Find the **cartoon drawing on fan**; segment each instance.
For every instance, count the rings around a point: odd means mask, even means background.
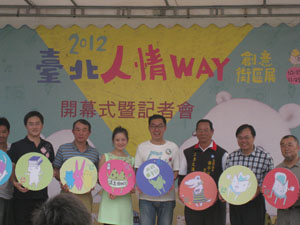
[[[78,162],[76,159],[75,170],[73,176],[74,179],[74,183],[77,189],[80,190],[82,189],[83,183],[83,172],[85,165],[85,159],[83,162],[79,171],[78,166]]]
[[[4,160],[0,159],[0,180],[1,182],[3,178],[8,174],[6,170],[7,159],[4,154],[2,154],[3,158],[3,159]]]
[[[74,179],[73,175],[73,171],[71,169],[70,171],[66,171],[65,174],[65,179],[67,184],[69,188],[70,189],[72,189],[73,188],[75,179]]]
[[[206,202],[210,202],[211,200],[212,199],[207,199],[204,194],[204,191],[203,182],[200,177],[201,176],[196,176],[195,178],[185,181],[185,183],[184,184],[190,188],[193,188],[193,204],[194,202],[197,207],[199,206],[203,206],[201,205]]]
[[[283,201],[283,205],[285,205],[287,197],[286,193],[290,190],[290,191],[294,191],[295,187],[291,186],[293,187],[288,188],[288,182],[286,174],[280,172],[276,172],[278,173],[275,173],[275,178],[271,193],[269,197],[271,198],[273,194],[273,192],[276,197],[274,202],[276,205],[277,199],[284,199]]]
[[[249,180],[250,179],[250,175],[246,175],[244,176],[241,171],[238,176],[236,175],[233,176],[233,179],[228,173],[227,178],[227,179],[231,180],[231,183],[228,189],[227,195],[228,197],[231,192],[235,194],[234,200],[236,200],[239,196],[242,193],[246,191],[250,187],[251,183]]]
[[[124,188],[128,185],[128,181],[123,170],[121,170],[119,174],[116,169],[112,169],[110,173],[111,174],[107,173],[108,180],[108,184],[112,189],[112,193],[114,190],[114,188],[118,188],[122,189],[120,191],[121,194],[123,192],[123,188]],[[109,162],[107,165],[107,169],[110,168]],[[131,174],[128,175],[131,176]]]
[[[165,191],[164,184],[165,186],[166,182],[160,174],[160,170],[158,166],[156,164],[152,163],[151,163],[146,166],[145,167],[143,171],[144,175],[148,180],[149,182],[159,193],[160,194],[164,193]],[[160,162],[159,160],[158,163]]]
[[[114,195],[120,196],[128,194],[134,187],[135,183],[135,173],[133,169],[128,162],[118,159],[112,159],[107,161],[102,165],[98,175],[99,180],[102,187],[105,191]]]
[[[156,180],[152,179],[153,180],[149,180],[149,182],[161,195],[164,191],[165,193],[164,184],[166,184],[166,181],[161,177],[163,176],[159,175]]]
[[[93,162],[87,158],[79,156],[74,156],[65,161],[62,166],[60,170],[60,178],[63,185],[66,184],[69,188],[70,192],[77,194],[83,194],[87,193],[96,185],[97,179],[97,170]]]
[[[41,169],[41,164],[43,161],[43,159],[41,157],[37,156],[32,156],[28,161],[28,166],[29,184],[31,187],[34,183],[35,185],[36,189],[38,185],[40,180],[40,175],[42,174]]]

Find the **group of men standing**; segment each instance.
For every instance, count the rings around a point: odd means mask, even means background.
[[[60,182],[59,171],[63,163],[68,159],[74,156],[82,156],[90,159],[97,167],[100,155],[98,151],[89,145],[87,141],[91,131],[91,126],[88,121],[81,119],[74,122],[72,131],[74,136],[74,141],[71,143],[67,143],[60,146],[55,157],[55,155],[53,147],[51,143],[41,138],[41,134],[44,123],[44,119],[41,113],[36,111],[31,111],[24,116],[24,124],[27,131],[25,138],[13,143],[10,148],[7,144],[7,141],[10,129],[10,125],[6,118],[0,118],[0,149],[4,150],[9,156],[12,162],[13,171],[10,179],[5,184],[0,186],[0,224],[5,225],[31,225],[32,213],[48,199],[48,194],[47,187],[38,191],[32,191],[22,186],[22,184],[16,179],[15,172],[15,167],[18,160],[27,153],[34,152],[42,154],[53,164],[55,178]],[[85,206],[90,213],[92,210],[92,196],[90,191],[86,194],[77,196]],[[61,186],[63,192],[68,192],[68,188],[67,185]]]
[[[235,205],[229,204],[230,214],[230,221],[231,225],[264,225],[265,221],[266,211],[265,200],[261,190],[263,180],[267,173],[274,168],[273,160],[270,154],[261,147],[254,145],[256,134],[255,128],[248,124],[244,124],[237,128],[236,132],[236,136],[239,149],[229,154],[212,140],[214,130],[212,122],[208,120],[202,119],[197,122],[196,129],[196,135],[199,141],[197,144],[186,149],[181,154],[181,161],[179,175],[179,185],[185,175],[195,171],[200,171],[208,173],[214,179],[217,185],[222,172],[229,167],[239,165],[247,167],[252,170],[256,177],[258,182],[257,190],[255,196],[248,202],[242,205]],[[185,207],[184,214],[187,225],[226,225],[226,209],[224,200],[220,194],[214,205],[207,209],[200,211],[196,211]],[[278,167],[284,167],[290,169],[297,177],[300,183],[300,170],[299,151],[300,149],[298,139],[292,135],[288,135],[283,137],[280,143],[281,150],[284,160]],[[300,193],[297,201],[293,206],[288,209],[282,209],[278,210],[277,225],[295,225],[299,223],[300,219]],[[214,167],[208,166],[214,163]]]
[[[204,119],[199,120],[196,125],[196,135],[198,139],[198,143],[180,152],[176,144],[164,139],[164,134],[166,130],[166,122],[165,118],[159,115],[150,116],[148,125],[151,136],[150,140],[139,145],[136,154],[136,160],[135,167],[137,168],[145,161],[152,158],[159,158],[169,163],[174,172],[174,183],[177,178],[179,186],[185,176],[191,172],[200,171],[207,173],[212,177],[217,185],[221,174],[226,169],[232,166],[241,165],[250,168],[256,177],[258,182],[257,189],[255,195],[248,203],[241,205],[230,205],[230,221],[231,225],[264,225],[266,213],[265,199],[261,191],[263,180],[267,173],[274,168],[273,160],[270,154],[261,147],[254,145],[256,134],[254,127],[248,124],[244,124],[237,128],[236,132],[236,136],[239,149],[229,154],[226,150],[216,144],[212,139],[214,131],[213,124],[210,120]],[[162,197],[153,197],[142,194],[139,201],[140,211],[140,225],[155,225],[157,216],[157,225],[172,225],[173,211],[175,204],[175,197],[174,188]],[[219,195],[214,205],[204,210],[199,211],[191,209],[185,206],[184,212],[185,220],[187,225],[226,225],[226,201]],[[297,176],[300,183],[300,166],[299,153],[300,149],[298,139],[292,135],[288,135],[283,137],[280,143],[281,151],[284,158],[283,162],[277,166],[290,169]],[[282,209],[278,210],[277,225],[295,225],[299,223],[300,219],[300,193],[298,199],[293,206],[288,209]]]
[[[166,225],[171,225],[175,206],[175,183],[177,179],[179,185],[187,174],[196,171],[207,172],[217,184],[221,174],[226,168],[237,165],[243,165],[252,170],[258,181],[257,191],[253,199],[244,205],[230,205],[230,219],[231,225],[264,225],[266,212],[265,200],[261,192],[262,182],[265,176],[274,166],[272,156],[261,147],[254,145],[256,133],[254,128],[248,124],[241,125],[236,132],[237,142],[240,148],[230,154],[211,139],[214,133],[213,123],[209,120],[203,119],[198,121],[196,125],[196,135],[199,143],[180,152],[177,145],[173,142],[163,139],[167,128],[166,119],[160,115],[153,115],[148,120],[148,127],[151,137],[149,141],[144,142],[138,146],[135,158],[135,168],[137,169],[148,159],[158,158],[167,162],[174,172],[173,186],[169,192],[159,197],[150,196],[143,193],[139,193],[140,225]],[[55,179],[59,180],[59,171],[63,163],[68,159],[74,156],[83,156],[89,158],[97,167],[100,156],[99,152],[88,144],[87,140],[91,133],[91,125],[85,120],[78,120],[74,122],[72,131],[74,136],[74,141],[60,146],[54,160],[54,151],[52,145],[40,137],[44,122],[43,116],[38,111],[31,111],[24,118],[24,124],[27,130],[26,138],[12,144],[8,152],[7,140],[10,129],[8,121],[4,118],[0,118],[0,149],[6,151],[12,160],[13,168],[13,174],[10,181],[0,187],[0,224],[14,225],[12,213],[14,211],[15,225],[29,225],[32,211],[48,199],[47,188],[39,191],[31,191],[21,185],[17,180],[14,174],[15,165],[21,156],[30,152],[38,152],[46,156],[53,163]],[[226,201],[219,195],[214,205],[204,210],[198,211],[185,207],[184,212],[186,225],[226,225]],[[299,143],[297,138],[291,134],[282,138],[280,145],[284,161],[277,166],[290,169],[300,180]],[[278,210],[277,225],[296,225],[300,220],[300,198],[291,208],[284,210]],[[90,212],[92,207],[92,198],[90,193],[78,196]],[[65,185],[61,189],[67,192],[69,188]],[[11,199],[13,194],[13,205]]]

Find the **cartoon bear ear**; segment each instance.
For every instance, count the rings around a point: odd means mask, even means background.
[[[225,91],[223,91],[219,92],[216,96],[216,103],[219,104],[220,104],[229,100],[232,98],[231,94]]]
[[[279,111],[280,115],[287,124],[289,128],[295,128],[299,126],[300,124],[300,105],[292,103],[284,105],[279,109]]]

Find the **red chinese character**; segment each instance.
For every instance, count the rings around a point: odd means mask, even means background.
[[[77,102],[75,101],[69,101],[65,100],[61,102],[61,117],[74,117],[72,118],[76,117],[77,113]]]
[[[164,64],[160,64],[163,60],[161,57],[160,53],[160,49],[153,49],[153,47],[152,45],[148,45],[148,52],[147,52],[144,54],[148,57],[146,59],[147,63],[144,62],[144,59],[143,54],[141,48],[138,48],[139,59],[140,63],[141,75],[141,79],[144,80],[146,79],[146,74],[145,70],[148,64],[150,67],[150,80],[154,80],[155,78],[155,76],[162,76],[164,81],[165,79],[166,81],[166,73],[165,66]],[[136,62],[135,64],[136,68],[138,66]]]
[[[119,109],[120,114],[119,118],[134,118],[133,113],[135,109],[135,102],[133,101],[127,101],[129,102],[124,101],[120,101],[119,104],[118,111]]]
[[[160,106],[156,107],[161,110],[158,110],[158,112],[159,113],[166,118],[172,118],[173,116],[173,111],[174,107],[172,105],[175,103],[173,102],[169,103],[165,101],[165,102],[159,104]]]
[[[138,114],[138,118],[147,118],[151,117],[149,115],[149,110],[154,111],[154,103],[153,101],[149,101],[145,102],[146,101],[140,101],[138,104],[139,109]],[[151,106],[147,107],[147,105],[148,104]],[[153,114],[151,111],[151,115]]]
[[[187,102],[182,103],[184,104],[178,105],[180,114],[180,119],[191,119],[192,114],[193,110],[193,109],[195,106],[190,104],[186,101]]]
[[[116,77],[118,77],[122,79],[130,79],[131,77],[131,76],[125,73],[120,70],[122,62],[123,54],[123,46],[117,46],[117,51],[116,56],[114,60],[113,64],[110,69],[106,72],[102,74],[101,73],[102,80],[103,78],[104,83],[110,82],[112,80]]]
[[[99,110],[102,112],[98,115],[101,117],[107,116],[109,114],[110,117],[113,118],[115,117],[115,114],[112,114],[111,111],[111,107],[117,106],[116,105],[114,101],[109,102],[111,101],[107,101],[107,103],[105,104],[99,104]],[[105,112],[106,110],[108,113],[107,115]]]
[[[93,104],[97,102],[91,101],[83,101],[79,103],[83,104],[82,105],[82,109],[80,110],[80,114],[82,117],[86,117],[88,118],[93,117],[97,114],[95,109],[94,108]]]

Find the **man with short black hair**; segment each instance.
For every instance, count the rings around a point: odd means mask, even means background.
[[[211,121],[206,119],[202,119],[197,122],[196,127],[196,135],[198,139],[198,143],[180,152],[180,165],[178,186],[187,174],[198,171],[204,172],[211,176],[218,185],[219,178],[225,167],[225,165],[228,154],[226,150],[216,144],[212,139],[214,131],[213,125]],[[221,202],[220,200],[216,200],[216,202],[210,207],[204,210],[194,210],[189,208],[185,206],[184,212],[186,223],[188,225],[226,225],[226,203]]]
[[[229,154],[226,164],[226,168],[237,165],[245,166],[252,170],[255,175],[257,179],[258,184],[256,193],[253,199],[247,203],[242,205],[234,205],[230,204],[230,219],[231,225],[265,225],[265,217],[266,211],[265,204],[265,200],[261,192],[261,187],[265,176],[268,172],[274,168],[273,159],[269,153],[265,151],[262,147],[254,145],[254,142],[256,134],[255,130],[252,125],[247,124],[243,124],[237,129],[236,134],[237,141],[240,148],[237,150]]]
[[[280,144],[281,152],[284,158],[283,162],[278,165],[277,168],[284,168],[288,169],[292,172],[294,173],[298,180],[300,187],[300,159],[299,154],[300,148],[298,138],[293,135],[285,135],[281,140]],[[298,225],[300,221],[300,193],[299,191],[298,199],[290,208],[286,209],[278,209],[277,212],[277,216],[276,225]]]
[[[0,224],[3,225],[14,225],[13,208],[13,199],[12,201],[13,193],[13,188],[12,184],[10,180],[9,180],[4,183],[4,184],[0,185]],[[7,142],[10,131],[10,125],[7,119],[1,116],[0,121],[0,150],[1,150],[7,153],[9,151],[9,147],[10,147]]]
[[[16,164],[21,157],[26,154],[33,152],[42,154],[52,162],[53,162],[54,158],[54,152],[53,147],[51,143],[45,140],[40,137],[42,129],[43,129],[44,119],[41,113],[36,111],[31,111],[25,115],[24,120],[24,124],[27,130],[27,136],[23,139],[19,141],[12,144],[9,152],[8,153],[12,161],[13,167],[13,172],[11,178],[12,182],[14,186],[13,202],[14,214],[16,225],[31,225],[31,218],[33,210],[40,205],[46,201],[48,197],[47,187],[41,190],[37,191],[31,191],[24,187],[17,181],[15,173],[15,168]]]
[[[91,126],[88,121],[83,119],[79,119],[74,122],[72,130],[74,137],[74,142],[64,144],[60,146],[58,150],[53,164],[54,168],[54,174],[56,179],[60,182],[60,178],[59,173],[60,169],[65,161],[72,157],[79,156],[85,157],[92,161],[97,168],[98,164],[100,155],[96,149],[89,145],[88,141],[87,141],[91,133]],[[85,194],[80,194],[76,195],[83,203],[86,207],[89,212],[92,213],[92,205],[93,201],[91,191]],[[61,187],[64,192],[70,192],[66,183],[65,185]]]
[[[155,114],[148,119],[148,128],[151,135],[151,140],[143,142],[138,146],[135,158],[135,168],[139,168],[144,162],[150,159],[159,159],[163,160],[169,164],[172,169],[174,173],[174,183],[177,178],[179,167],[179,151],[178,146],[174,143],[170,141],[164,139],[164,134],[166,130],[166,120],[163,116]],[[156,197],[148,195],[144,193],[140,193],[139,198],[140,220],[140,225],[156,225],[156,217],[157,219],[157,225],[172,225],[173,213],[175,206],[175,190],[174,188],[167,193],[161,196]]]

